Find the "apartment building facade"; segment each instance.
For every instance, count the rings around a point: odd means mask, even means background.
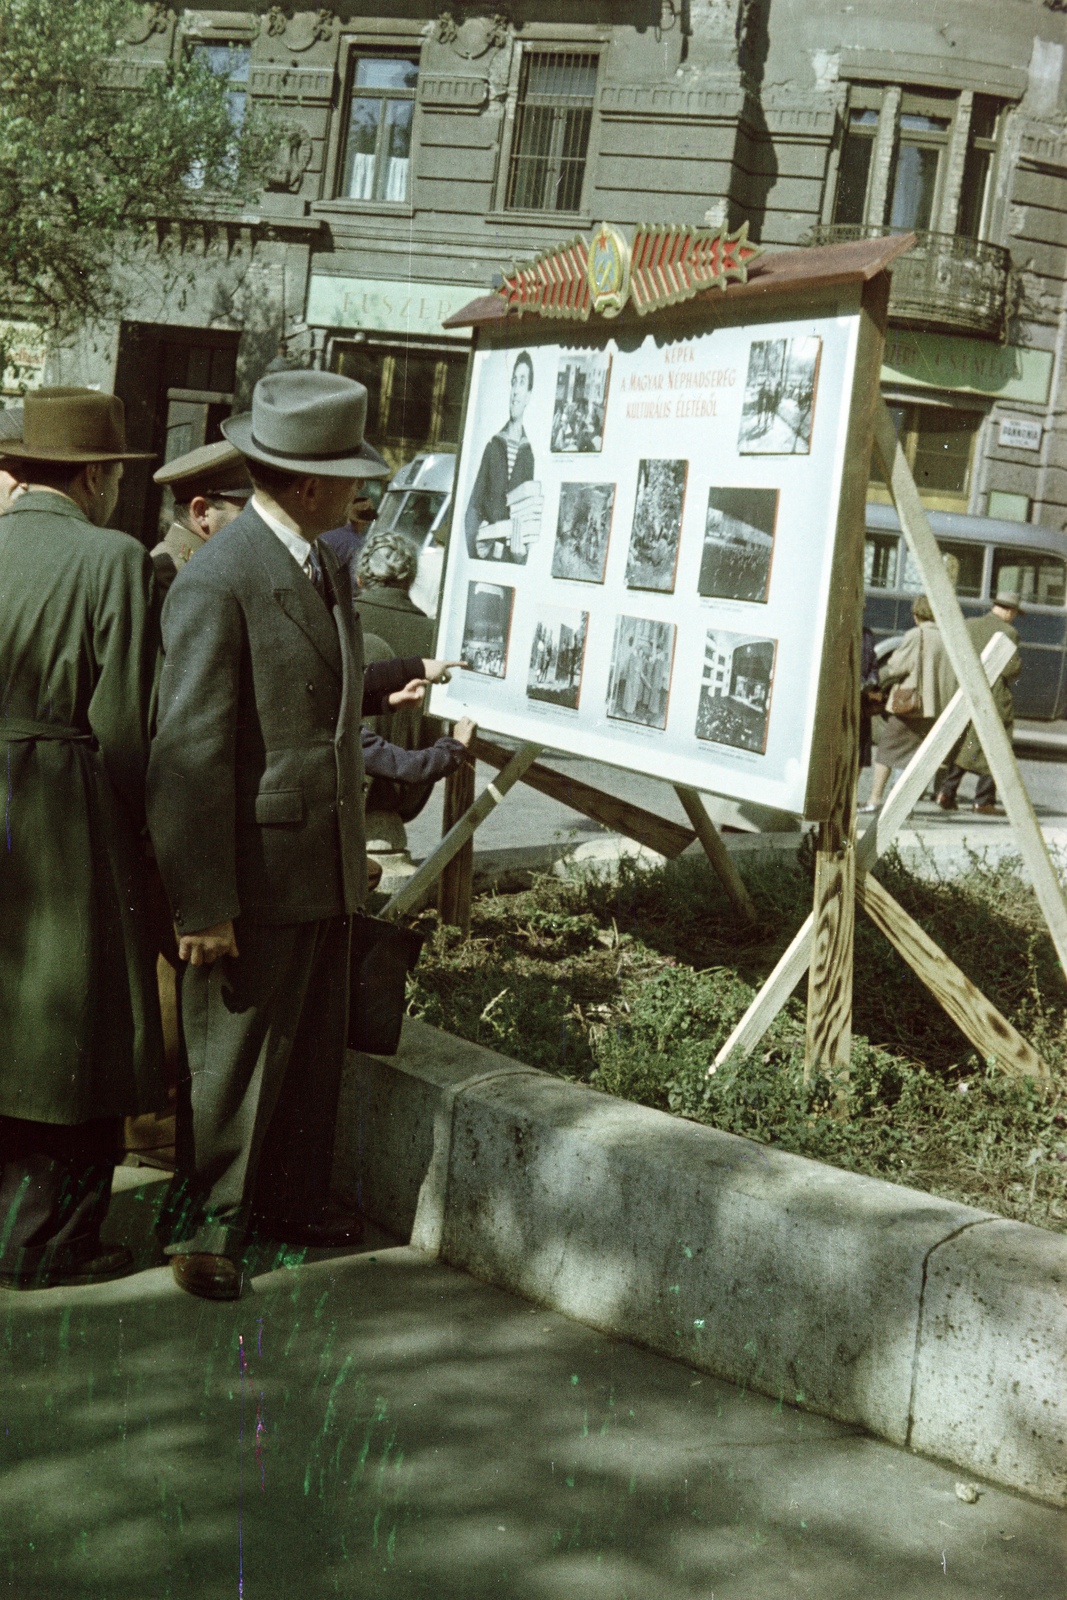
[[[419,450],[457,443],[468,339],[441,326],[501,268],[602,221],[740,225],[770,249],[914,228],[920,243],[895,269],[882,385],[925,500],[931,507],[1061,525],[1067,520],[1067,257],[1067,7],[1064,0],[957,0],[934,8],[916,0],[524,0],[462,8],[405,0],[364,7],[339,3],[335,11],[141,8],[110,68],[116,88],[135,86],[152,67],[181,51],[197,51],[227,80],[235,119],[253,98],[284,126],[280,159],[254,211],[236,212],[203,193],[195,222],[162,219],[128,277],[126,318],[39,358],[40,378],[114,386],[125,399],[133,445],[171,456],[213,437],[273,358],[323,366],[363,380],[372,395],[368,432],[397,467]],[[159,509],[148,469],[129,473],[119,521],[149,540]]]

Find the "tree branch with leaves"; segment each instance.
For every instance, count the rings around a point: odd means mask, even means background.
[[[80,325],[121,311],[115,268],[133,258],[158,220],[202,215],[206,207],[238,210],[254,199],[276,160],[281,130],[252,104],[238,121],[230,83],[190,51],[149,71],[135,88],[117,87],[113,63],[123,55],[123,34],[136,10],[123,0],[0,0],[0,291],[8,315],[37,323],[53,335],[68,336]]]

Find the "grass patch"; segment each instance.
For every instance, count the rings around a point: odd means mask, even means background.
[[[692,856],[649,871],[622,861],[617,879],[542,877],[520,892],[477,897],[469,941],[428,912],[415,920],[429,941],[410,984],[408,1012],[435,1026],[572,1081],[829,1163],[1067,1232],[1067,987],[1037,903],[1016,862],[987,863],[973,854],[966,871],[951,878],[918,878],[892,853],[878,863],[881,882],[1032,1043],[1052,1070],[1050,1083],[1009,1079],[974,1050],[888,943],[861,914],[856,925],[853,1051],[848,1079],[803,1084],[805,980],[748,1061],[732,1060],[709,1078],[707,1068],[812,905],[811,879],[803,861],[741,857],[739,864],[762,921],[755,931],[739,921],[706,862]]]

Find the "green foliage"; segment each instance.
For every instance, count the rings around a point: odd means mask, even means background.
[[[962,876],[944,880],[916,877],[893,855],[879,863],[879,878],[1033,1044],[1053,1073],[1049,1083],[1008,1078],[993,1062],[982,1062],[908,968],[866,919],[857,920],[853,1052],[847,1076],[804,1083],[804,988],[799,986],[751,1057],[708,1068],[811,905],[811,886],[803,871],[766,856],[741,865],[763,923],[756,931],[740,925],[705,862],[688,857],[651,872],[624,861],[615,880],[542,878],[524,892],[476,899],[469,942],[452,929],[437,929],[412,982],[409,1010],[427,1021],[525,1062],[615,1095],[790,1151],[1060,1230],[1067,1229],[1067,986],[1031,890],[1014,862],[990,866],[974,855]]]
[[[248,198],[273,161],[279,134],[251,113],[238,130],[231,119],[225,82],[191,54],[150,73],[138,88],[117,88],[109,78],[108,59],[122,55],[122,30],[134,9],[124,0],[0,0],[0,284],[18,313],[62,334],[83,320],[113,310],[111,280],[116,252],[131,252],[156,217],[181,217],[202,206],[206,193],[237,203]],[[189,173],[203,174],[203,191],[189,188]]]

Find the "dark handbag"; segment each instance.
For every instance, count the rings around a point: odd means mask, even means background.
[[[398,1049],[406,1001],[406,980],[417,961],[424,942],[424,937],[412,929],[361,913],[354,918],[350,957],[350,980],[348,1048],[376,1055],[395,1055]]]

